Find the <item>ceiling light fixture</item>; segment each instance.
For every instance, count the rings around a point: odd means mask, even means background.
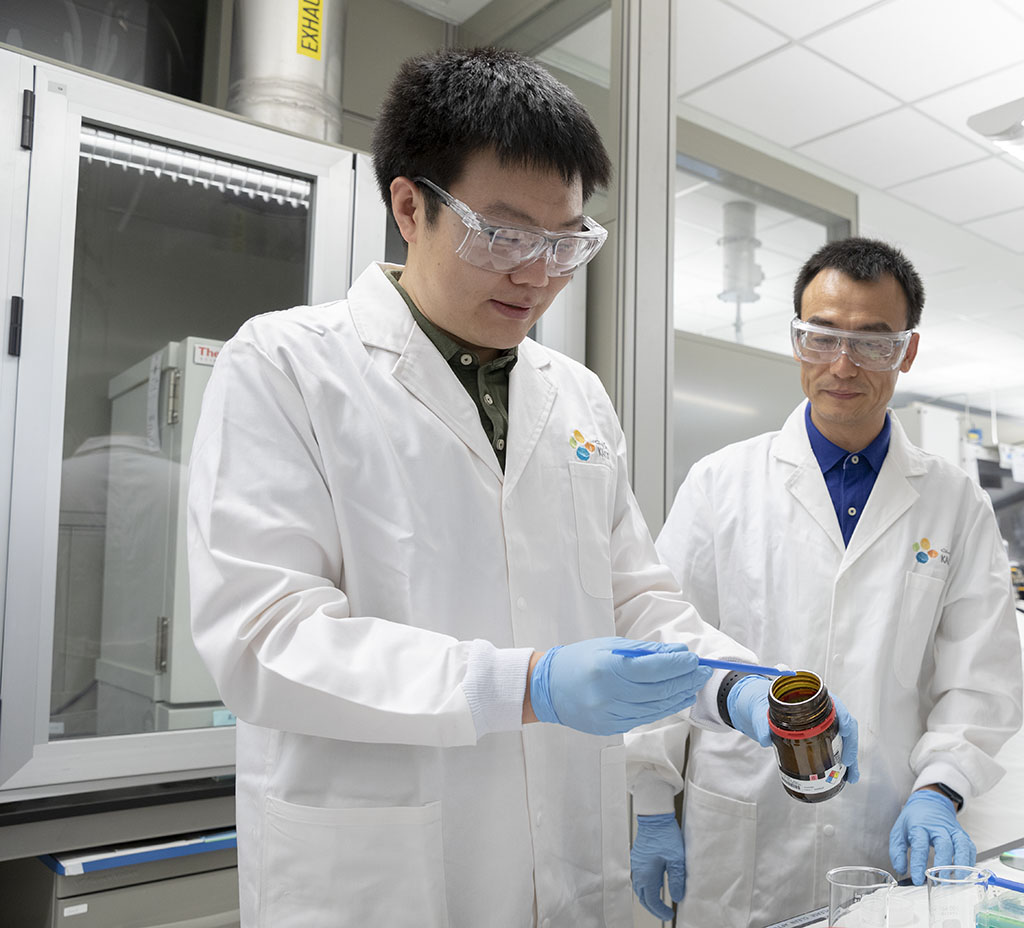
[[[967,126],[1015,157],[1024,160],[1024,97],[970,116],[967,121]]]

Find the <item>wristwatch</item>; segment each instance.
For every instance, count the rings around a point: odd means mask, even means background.
[[[954,803],[957,813],[963,808],[964,800],[960,794],[945,784],[940,782],[929,784],[929,785],[944,795]]]

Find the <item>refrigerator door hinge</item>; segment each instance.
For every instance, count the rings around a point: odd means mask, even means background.
[[[157,622],[155,669],[161,673],[166,672],[167,666],[169,623],[169,617],[159,616]]]
[[[11,296],[11,309],[9,329],[8,354],[19,358],[21,351],[23,312],[23,298],[19,296]]]
[[[35,96],[33,90],[25,89],[23,93],[23,105],[21,125],[21,135],[20,146],[22,149],[31,150],[33,142],[34,122]]]
[[[172,368],[168,373],[168,385],[167,402],[166,425],[172,425],[177,424],[180,420],[180,394],[181,372],[180,368]]]

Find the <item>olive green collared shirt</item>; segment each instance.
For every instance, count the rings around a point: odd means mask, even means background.
[[[505,468],[505,457],[509,418],[508,410],[510,373],[517,360],[517,348],[507,349],[492,360],[482,364],[476,353],[456,342],[452,337],[432,323],[419,309],[400,283],[401,270],[396,268],[386,269],[385,274],[402,296],[417,324],[439,351],[477,406],[483,428],[503,472]]]

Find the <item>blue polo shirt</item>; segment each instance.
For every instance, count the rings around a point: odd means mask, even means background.
[[[848,544],[866,504],[889,447],[891,427],[888,411],[882,429],[872,442],[861,451],[849,452],[826,439],[813,423],[811,417],[811,406],[809,402],[805,408],[805,421],[810,444],[821,469],[841,528],[844,544]]]

